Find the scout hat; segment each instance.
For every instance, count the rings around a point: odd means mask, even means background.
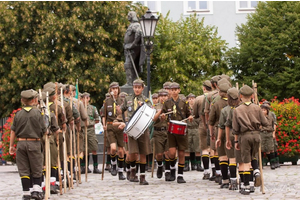
[[[223,92],[227,93],[228,89],[230,89],[231,88],[229,84],[228,83],[224,83],[220,85],[219,84],[219,89],[222,93]]]
[[[90,95],[90,94],[86,92],[85,92],[83,93],[82,93],[81,97],[86,97],[84,96],[89,97]]]
[[[245,96],[251,96],[254,92],[252,88],[247,85],[245,85],[241,88],[240,89],[240,94],[244,95]]]
[[[169,89],[171,82],[165,82],[163,85],[164,90],[165,89]]]
[[[172,89],[179,89],[180,87],[180,85],[178,83],[174,82],[170,84],[169,88]]]
[[[270,106],[268,104],[264,104],[264,103],[259,106],[262,108],[264,108],[270,110]]]
[[[109,88],[115,88],[119,87],[119,83],[117,82],[112,82],[109,86]]]
[[[202,85],[208,87],[212,88],[211,87],[211,82],[209,80],[205,80]]]
[[[108,94],[107,92],[105,96],[107,97],[105,98],[107,98],[111,97],[110,96],[109,92]]]
[[[158,92],[158,96],[168,96],[168,91],[165,89],[160,89]]]
[[[152,96],[152,98],[158,98],[158,94],[156,93],[155,92]]]
[[[270,102],[266,100],[262,103],[265,104],[270,105]]]
[[[28,99],[32,99],[38,97],[38,92],[32,89],[28,90],[25,90],[21,92],[21,98]]]
[[[43,87],[43,89],[45,89],[49,87],[54,88],[56,87],[55,83],[51,82],[46,83]]]
[[[229,76],[224,74],[223,74],[219,76],[223,79],[224,78],[230,82],[231,80]]]
[[[144,81],[140,79],[136,79],[135,81],[134,79],[133,86],[140,86],[144,87]]]
[[[72,91],[76,91],[76,87],[74,85],[70,85],[71,92]]]
[[[234,87],[227,90],[228,97],[229,96],[233,99],[238,99],[238,90]]]
[[[55,89],[50,87],[47,88],[42,91],[45,92],[45,95],[48,91],[48,95],[51,96],[55,95]]]
[[[186,98],[184,94],[180,94],[178,95],[181,100],[186,101]]]
[[[127,96],[128,94],[125,92],[121,92],[119,96],[123,98]]]
[[[187,98],[195,98],[196,96],[192,93],[191,93],[185,98],[189,99]]]
[[[220,75],[215,75],[217,76],[213,76],[210,81],[213,82],[218,82],[220,79]]]
[[[227,79],[223,78],[221,79],[217,82],[217,84],[218,86],[224,83],[228,83],[231,87],[231,84]]]

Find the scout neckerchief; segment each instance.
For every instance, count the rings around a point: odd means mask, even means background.
[[[134,112],[136,110],[138,106],[137,97],[135,97],[134,100]]]
[[[182,114],[178,105],[178,104],[180,100],[178,96],[178,101],[177,99],[176,103],[172,97],[172,101],[173,101],[175,105],[173,105],[173,112],[175,107],[175,114],[177,111],[177,109],[179,114],[182,118],[183,120],[184,118]],[[177,114],[173,115],[176,116],[176,115]]]

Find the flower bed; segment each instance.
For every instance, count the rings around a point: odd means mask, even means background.
[[[2,159],[6,160],[4,161],[9,161],[15,163],[16,154],[12,155],[9,154],[10,137],[11,129],[10,129],[13,122],[13,118],[14,118],[16,112],[22,109],[20,108],[18,109],[13,111],[9,118],[7,120],[3,127],[4,131],[2,137],[3,142],[2,143]],[[17,140],[15,140],[15,142],[14,146],[16,147],[17,143]]]

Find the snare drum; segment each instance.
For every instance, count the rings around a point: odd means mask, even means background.
[[[168,131],[169,132],[173,134],[180,135],[186,135],[186,133],[187,123],[175,120],[170,120],[169,124]]]
[[[145,131],[150,125],[151,124],[153,119],[156,112],[156,110],[152,108],[150,108],[147,104],[143,104],[142,106],[137,109],[129,121],[125,128],[124,132],[135,139],[138,139]]]

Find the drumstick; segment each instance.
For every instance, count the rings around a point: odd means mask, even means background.
[[[189,119],[187,118],[180,121],[183,122]],[[194,117],[194,115],[191,116]]]
[[[169,111],[171,112],[163,113],[159,116],[161,116],[162,114],[166,114],[165,115],[173,113],[175,111]]]

